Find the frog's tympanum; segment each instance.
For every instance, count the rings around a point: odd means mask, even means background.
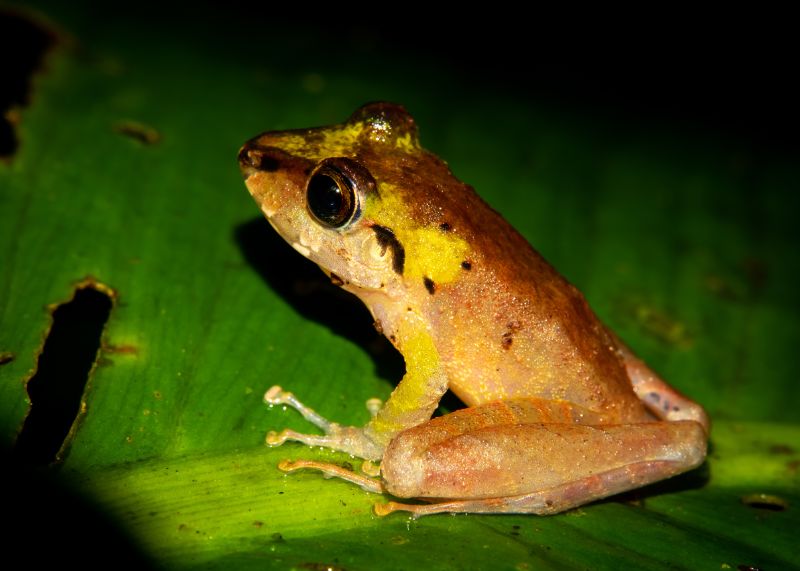
[[[414,119],[401,106],[377,102],[358,109],[345,123],[329,127],[264,133],[245,143],[238,158],[249,191],[272,226],[297,251],[320,266],[335,284],[359,297],[373,314],[375,325],[403,355],[407,371],[385,404],[369,402],[372,419],[360,429],[330,422],[275,385],[265,393],[266,403],[291,405],[325,434],[302,434],[289,430],[268,433],[267,442],[276,447],[289,440],[336,449],[366,460],[359,474],[333,464],[312,461],[280,462],[283,471],[311,468],[351,481],[371,491],[424,501],[420,504],[380,503],[375,508],[379,515],[402,509],[418,516],[442,512],[551,514],[679,474],[697,466],[704,461],[709,423],[704,410],[665,383],[599,321],[580,292],[553,269],[498,213],[451,173],[446,163],[420,146]],[[434,419],[430,418],[446,390],[451,389],[468,407]]]

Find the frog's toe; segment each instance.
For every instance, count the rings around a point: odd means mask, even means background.
[[[357,473],[337,465],[329,463],[306,460],[298,460],[294,461],[286,459],[279,462],[278,466],[279,470],[288,473],[304,469],[311,469],[321,471],[324,477],[328,478],[337,477],[356,484],[366,491],[377,493],[381,493],[384,491],[380,481]]]
[[[366,407],[372,417],[374,417],[379,412],[383,405],[383,400],[376,398],[371,398],[366,401]]]
[[[369,476],[374,477],[380,477],[380,462],[374,462],[369,460],[365,460],[361,466],[361,472]]]
[[[282,387],[275,385],[266,391],[263,397],[263,403],[273,405],[282,404],[286,402],[287,397],[291,397],[291,393],[287,393],[283,391]]]
[[[267,433],[265,441],[270,446],[279,446],[286,442],[290,437],[290,431],[284,430],[279,433],[275,431],[270,431]]]
[[[271,406],[276,405],[283,405],[288,406],[296,410],[307,420],[324,431],[325,433],[329,433],[335,425],[309,407],[300,402],[293,393],[284,390],[279,386],[275,385],[266,392],[263,398],[264,403]]]

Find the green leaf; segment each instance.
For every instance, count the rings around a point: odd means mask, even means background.
[[[469,77],[399,53],[346,45],[325,58],[326,36],[313,26],[259,32],[260,20],[196,11],[188,20],[152,17],[146,8],[115,19],[37,2],[57,33],[57,45],[33,80],[28,106],[19,111],[17,150],[0,168],[0,424],[4,446],[12,447],[30,409],[26,388],[50,327],[52,308],[71,299],[78,284],[112,293],[113,304],[96,363],[83,394],[83,406],[48,477],[5,489],[24,503],[54,485],[97,507],[152,564],[167,568],[263,569],[286,568],[724,569],[747,565],[770,569],[795,567],[799,484],[798,285],[796,163],[708,135],[697,138],[662,124],[613,123],[588,111],[566,112],[470,82]],[[277,237],[246,194],[235,160],[240,144],[262,131],[337,123],[365,101],[383,99],[404,102],[420,124],[423,143],[442,157],[585,293],[598,314],[676,387],[706,406],[714,422],[709,460],[700,471],[553,517],[446,515],[410,520],[400,514],[378,519],[370,510],[377,497],[349,484],[306,472],[285,476],[274,467],[284,457],[350,461],[344,455],[292,445],[270,450],[262,444],[266,430],[309,427],[295,412],[262,405],[263,391],[279,382],[327,417],[343,423],[365,423],[365,399],[386,397],[402,374],[402,360],[372,328],[368,313]],[[422,94],[409,77],[441,87]]]

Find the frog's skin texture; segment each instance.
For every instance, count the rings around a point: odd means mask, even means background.
[[[322,128],[264,133],[245,143],[238,157],[247,188],[273,227],[299,252],[319,265],[334,283],[359,297],[371,311],[377,326],[404,356],[407,372],[385,404],[371,403],[372,420],[363,428],[345,427],[329,422],[277,386],[266,392],[265,402],[293,406],[326,434],[270,433],[266,442],[277,447],[289,439],[339,450],[370,461],[380,461],[380,473],[367,461],[360,475],[335,465],[306,461],[280,463],[286,472],[308,467],[349,480],[369,490],[428,501],[420,505],[392,502],[375,505],[378,514],[404,509],[417,516],[441,512],[504,513],[554,513],[684,472],[704,462],[709,421],[703,409],[671,388],[625,347],[594,315],[581,293],[557,273],[510,225],[468,186],[455,178],[444,162],[420,146],[414,120],[401,106],[375,102],[359,109],[343,124]],[[450,388],[469,408],[430,420],[441,397]]]

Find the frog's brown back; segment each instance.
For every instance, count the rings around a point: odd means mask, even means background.
[[[613,338],[589,307],[583,295],[554,269],[512,226],[478,196],[473,189],[457,180],[442,161],[429,152],[418,158],[423,164],[399,164],[398,178],[411,186],[418,199],[407,202],[415,205],[418,223],[451,232],[468,242],[470,253],[462,265],[464,272],[460,279],[437,290],[432,296],[429,314],[443,358],[448,366],[452,389],[469,405],[516,396],[532,396],[569,401],[608,415],[609,420],[640,420],[648,416],[633,390]]]
[[[614,339],[593,312],[582,294],[562,276],[515,230],[493,210],[487,210],[481,225],[483,233],[474,228],[469,239],[475,253],[469,274],[459,285],[450,303],[455,314],[478,325],[485,333],[473,349],[477,358],[490,366],[483,371],[495,378],[485,386],[502,386],[504,398],[516,396],[536,396],[569,401],[608,415],[609,420],[640,420],[647,417],[643,407],[633,391]],[[478,306],[469,311],[466,305],[458,302],[459,298],[477,300]],[[489,390],[487,401],[495,398]]]

